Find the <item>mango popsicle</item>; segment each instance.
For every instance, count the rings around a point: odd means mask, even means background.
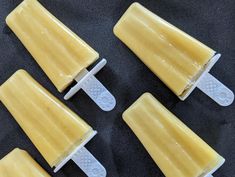
[[[153,73],[157,76],[182,100],[186,99],[196,86],[203,76],[205,76],[221,55],[216,53],[215,51],[205,45],[179,29],[167,22],[138,3],[133,3],[124,14],[114,27],[114,34],[132,50],[142,61],[146,65],[151,69]],[[228,93],[232,97],[230,101],[233,101],[234,96],[230,93]],[[206,95],[213,97],[209,92],[208,90]],[[203,88],[202,91],[206,92]]]
[[[169,111],[149,93],[145,93],[131,106],[123,113],[123,119],[133,131],[144,146],[150,155],[165,175],[167,177],[201,177],[212,174],[214,172],[223,164],[225,160],[191,130]]]
[[[96,61],[99,57],[98,53],[79,37],[61,22],[48,11],[36,0],[25,0],[9,14],[6,19],[7,24],[21,41],[53,83],[60,92],[67,88],[72,82],[74,80],[82,82],[82,85],[90,85],[98,91],[99,95],[97,96],[92,95],[91,91],[84,86],[77,87],[77,91],[81,88],[97,103],[98,96],[103,94],[106,93],[106,96],[114,102],[114,98],[107,90],[92,74],[96,74],[87,71],[86,68]],[[75,93],[71,91],[65,98],[67,99],[73,96]],[[106,60],[104,59],[100,62],[106,64]],[[85,77],[89,73],[93,76]],[[110,109],[106,108],[107,110],[112,109],[111,103]],[[98,105],[104,109],[102,105]],[[102,68],[99,68],[97,72]]]
[[[0,99],[36,147],[51,167],[56,167],[55,172],[59,170],[68,160],[72,159],[79,165],[76,158],[80,158],[79,151],[82,155],[82,150],[87,153],[83,146],[97,133],[90,126],[77,115],[52,95],[38,83],[24,70],[19,70],[14,74],[4,83],[0,86]],[[102,174],[104,174],[105,170],[97,160],[98,169],[101,169]],[[86,173],[87,171],[82,168],[82,170]],[[90,168],[94,168],[91,165]]]
[[[50,177],[50,175],[36,162],[34,160],[26,151],[16,148],[0,160],[0,177],[15,177],[19,176],[30,177]]]

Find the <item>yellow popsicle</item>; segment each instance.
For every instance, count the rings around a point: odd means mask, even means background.
[[[43,170],[41,166],[34,161],[34,160],[26,151],[16,148],[2,159],[0,161],[0,177],[20,177],[18,176],[27,177],[50,177],[50,176],[47,172]]]
[[[142,143],[155,162],[166,176],[167,177],[201,177],[218,168],[224,163],[224,159],[191,130],[169,111],[149,93],[145,93],[129,108],[124,112],[123,117],[125,121],[133,131],[138,138]]]
[[[24,70],[19,70],[6,81],[0,88],[0,99],[30,139],[50,165],[52,167],[56,166],[76,148],[94,133],[93,132],[92,128],[78,116],[45,89],[38,83]]]
[[[114,34],[130,48],[153,72],[178,96],[181,96],[187,89],[191,87],[194,82],[201,74],[205,66],[215,54],[213,50],[174,26],[170,24],[147,9],[138,3],[133,3],[114,27]]]
[[[17,8],[10,13],[6,19],[6,22],[8,25],[18,37],[40,66],[48,76],[60,92],[64,90],[74,79],[80,72],[91,64],[99,58],[99,54],[55,17],[49,12],[36,0],[24,0]]]

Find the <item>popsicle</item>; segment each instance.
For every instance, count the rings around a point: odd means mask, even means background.
[[[83,89],[100,108],[106,111],[112,110],[115,106],[115,99],[111,93],[98,81],[94,75],[107,63],[106,59],[102,59],[89,73],[86,68],[96,61],[99,57],[99,54],[61,22],[48,11],[36,0],[25,0],[9,14],[6,19],[7,24],[21,41],[53,83],[60,92],[67,88],[74,80],[78,82],[65,96],[65,99],[68,99],[74,95],[79,89]]]
[[[4,83],[0,86],[0,99],[36,147],[51,167],[55,167],[55,172],[56,172],[71,159],[90,177],[98,175],[100,177],[106,176],[105,168],[94,158],[84,146],[87,143],[92,139],[97,132],[92,129],[88,124],[51,94],[38,83],[24,70],[19,70],[14,74]]]
[[[212,67],[222,55],[216,53],[215,51],[169,23],[153,13],[138,3],[133,3],[124,14],[115,26],[114,29],[114,34],[123,42],[142,60],[145,65],[151,69],[153,73],[161,79],[181,100],[185,100],[196,86],[218,103],[223,106],[228,106],[234,101],[234,93],[226,87],[220,82],[208,73]]]
[[[34,160],[26,151],[16,148],[8,154],[2,159],[0,161],[0,177],[16,177],[20,176],[29,177],[50,177],[50,175],[35,161]]]
[[[145,93],[132,105],[123,113],[123,119],[133,131],[144,146],[150,155],[165,175],[167,177],[199,177],[208,176],[215,172],[224,162],[225,160],[183,123],[150,94],[149,93]]]

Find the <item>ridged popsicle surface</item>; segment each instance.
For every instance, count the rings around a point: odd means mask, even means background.
[[[50,177],[50,175],[35,161],[34,160],[26,151],[16,148],[2,159],[0,161],[0,177]]]
[[[99,58],[99,54],[55,17],[48,11],[36,0],[24,0],[19,6],[10,13],[6,19],[6,22],[13,31],[21,41],[37,62],[55,85],[59,91],[63,91],[74,79],[80,72],[91,64]]]
[[[179,96],[192,85],[195,80],[199,77],[204,67],[216,52],[205,45],[169,23],[153,13],[138,3],[133,3],[114,27],[114,34],[130,48],[158,77],[177,95]]]
[[[78,146],[94,132],[91,127],[77,115],[51,94],[38,83],[24,70],[19,70],[6,81],[0,88],[0,99],[30,139],[50,165],[52,167],[56,166]]]
[[[150,155],[165,175],[167,177],[201,177],[220,165],[224,162],[224,159],[218,154],[207,144],[168,110],[149,93],[145,93],[129,108],[124,112],[123,117],[126,122],[144,146]]]

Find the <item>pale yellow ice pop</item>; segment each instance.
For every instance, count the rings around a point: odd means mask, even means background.
[[[0,160],[0,177],[20,177],[18,176],[27,177],[50,177],[50,175],[35,161],[34,160],[26,151],[16,148]]]
[[[74,79],[79,83],[71,89],[64,99],[68,99],[74,95],[79,89],[83,89],[103,110],[108,111],[112,110],[115,105],[115,99],[101,83],[94,76],[107,62],[105,59],[101,60],[99,64],[89,72],[85,69],[90,65],[96,61],[99,57],[99,54],[55,17],[36,0],[25,0],[9,14],[6,19],[7,24],[21,41],[50,79],[59,91],[61,92],[69,86]],[[112,104],[108,104],[104,101],[106,97]],[[96,95],[91,91],[96,89]]]
[[[61,168],[76,152],[78,150],[84,146],[96,133],[88,124],[51,94],[38,83],[24,70],[19,70],[0,86],[0,99],[7,108],[24,131],[51,167]]]
[[[213,173],[226,161],[207,144],[168,110],[149,93],[145,93],[129,108],[124,112],[123,117],[126,122],[144,146],[150,155],[165,175],[167,177],[202,177]]]
[[[114,29],[114,34],[132,50],[143,62],[146,65],[179,97],[183,100],[188,96],[197,85],[195,84],[201,79],[205,72],[208,72],[221,55],[219,54],[215,56],[216,52],[194,38],[167,22],[138,3],[133,3],[124,14],[115,26]],[[213,95],[206,90],[202,89],[208,96],[213,97]],[[218,85],[214,80],[212,85]]]
[[[34,58],[51,80],[60,92],[64,90],[74,79],[78,74],[80,72],[99,58],[99,54],[80,38],[49,12],[36,0],[25,0],[7,16],[6,21],[8,25],[22,42]]]

